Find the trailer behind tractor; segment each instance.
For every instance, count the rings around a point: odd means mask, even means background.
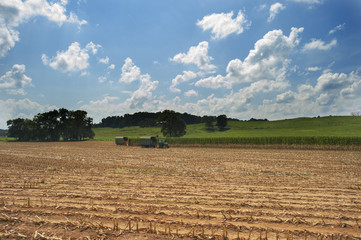
[[[155,147],[162,148],[167,148],[169,147],[168,144],[165,139],[159,139],[158,141],[156,137],[140,137],[140,146],[146,148],[157,148]]]

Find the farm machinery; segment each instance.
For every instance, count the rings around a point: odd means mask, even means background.
[[[115,141],[116,145],[123,145],[128,146],[129,144],[129,139],[128,137],[124,137],[120,136],[122,137],[115,137]]]
[[[141,137],[140,140],[140,146],[146,148],[151,148],[149,147],[156,148],[169,148],[168,144],[165,139],[159,139],[158,141],[156,137]]]
[[[140,137],[140,146],[144,148],[169,148],[169,146],[166,140],[164,139],[158,139],[155,137]],[[130,142],[130,139],[127,137],[115,137],[115,141],[116,145],[119,145],[128,146]]]

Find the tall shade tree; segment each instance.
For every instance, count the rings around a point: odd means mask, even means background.
[[[217,120],[217,123],[216,124],[219,129],[220,130],[224,130],[227,125],[227,116],[225,115],[219,115],[216,120]]]
[[[9,125],[9,129],[7,135],[9,137],[17,138],[20,141],[29,141],[36,140],[37,138],[36,134],[37,128],[36,124],[31,120],[27,119],[17,118],[18,119],[8,120],[7,123],[8,127]]]
[[[179,117],[177,113],[171,110],[164,110],[161,114],[158,119],[158,121],[161,125],[161,130],[164,136],[169,137],[180,137],[186,134],[186,125],[185,121],[181,118]]]
[[[56,109],[52,111],[36,115],[33,120],[37,126],[38,127],[37,132],[40,141],[59,141],[61,133],[60,134],[59,127],[59,122],[58,117],[59,119],[59,113]]]
[[[214,125],[213,127],[213,123],[215,119],[215,117],[209,116],[203,116],[203,122],[205,123],[205,127],[208,129],[213,129]]]

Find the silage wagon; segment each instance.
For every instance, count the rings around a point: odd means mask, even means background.
[[[115,141],[116,145],[123,145],[128,146],[129,144],[129,139],[128,137],[124,137],[120,136],[122,137],[115,137]]]

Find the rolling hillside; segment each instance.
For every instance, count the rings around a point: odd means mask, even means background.
[[[204,124],[199,124],[187,125],[187,134],[182,138],[207,138],[230,137],[267,137],[290,136],[318,136],[358,137],[361,137],[361,117],[349,116],[328,116],[330,117],[310,118],[302,118],[272,121],[257,121],[253,122],[245,121],[229,121],[225,131],[220,131],[215,127],[212,129],[207,129]],[[94,128],[95,136],[95,140],[106,141],[113,141],[115,136],[126,136],[135,138],[141,136],[163,136],[159,128],[126,127],[121,129],[115,128]]]

